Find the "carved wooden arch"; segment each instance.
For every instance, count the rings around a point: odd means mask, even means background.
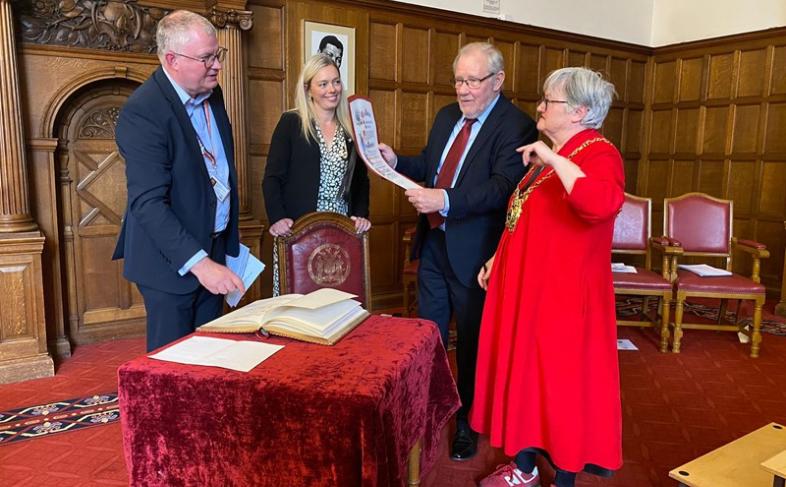
[[[89,85],[102,81],[114,79],[127,79],[141,84],[149,77],[150,73],[122,66],[115,66],[90,71],[60,88],[53,96],[51,100],[47,105],[47,109],[42,119],[39,133],[46,137],[58,137],[56,124],[61,110],[70,99],[84,88]]]

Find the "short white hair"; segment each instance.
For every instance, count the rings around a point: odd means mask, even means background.
[[[456,69],[457,64],[460,58],[471,52],[479,52],[485,55],[487,62],[487,67],[490,73],[498,73],[504,70],[504,59],[502,53],[493,44],[486,42],[474,42],[465,45],[461,48],[455,58],[452,66],[454,74]]]
[[[172,51],[178,51],[191,40],[191,34],[196,29],[201,29],[207,34],[213,37],[217,37],[217,31],[210,21],[198,14],[185,10],[176,10],[163,18],[158,22],[156,32],[157,52],[158,56],[162,61],[167,52]]]
[[[556,70],[550,73],[546,79],[543,87],[544,93],[559,88],[564,92],[568,106],[574,109],[582,106],[587,108],[587,113],[581,122],[583,126],[596,129],[601,127],[608,113],[613,98],[616,94],[614,85],[603,78],[600,73],[583,67],[569,67]]]

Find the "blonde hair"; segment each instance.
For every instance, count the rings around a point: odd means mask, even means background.
[[[192,31],[196,29],[201,29],[207,34],[213,37],[217,37],[217,32],[214,26],[204,17],[198,14],[185,10],[177,10],[167,15],[158,22],[156,32],[157,54],[162,63],[167,52],[172,51],[178,51],[191,40]]]
[[[339,69],[331,58],[324,54],[316,54],[306,61],[298,78],[295,102],[295,109],[300,116],[303,135],[307,138],[311,137],[315,141],[319,140],[314,125],[316,118],[313,101],[308,93],[311,82],[320,70],[331,65],[340,73]],[[351,139],[352,134],[346,92],[343,84],[335,116],[347,136]]]

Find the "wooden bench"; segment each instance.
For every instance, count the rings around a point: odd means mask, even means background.
[[[678,481],[680,486],[695,487],[763,487],[771,485],[783,487],[783,473],[786,468],[786,457],[782,453],[786,448],[786,427],[776,423],[771,423],[670,471],[669,476]],[[776,475],[773,483],[772,474]]]

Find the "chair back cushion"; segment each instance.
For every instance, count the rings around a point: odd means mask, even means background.
[[[327,213],[313,213],[304,216],[295,223],[290,236],[279,240],[279,261],[281,280],[281,293],[291,293],[306,294],[324,287],[334,288],[357,295],[360,302],[368,309],[368,263],[367,258],[368,238],[367,233],[357,234],[350,219],[337,214]]]
[[[612,247],[613,250],[637,250],[646,251],[651,233],[650,227],[651,203],[651,199],[647,198],[642,198],[626,193],[623,205],[615,220]]]
[[[704,253],[729,254],[732,217],[732,201],[717,199],[701,193],[689,193],[676,198],[668,198],[664,200],[664,231],[667,236],[676,240],[682,245],[685,253]]]

